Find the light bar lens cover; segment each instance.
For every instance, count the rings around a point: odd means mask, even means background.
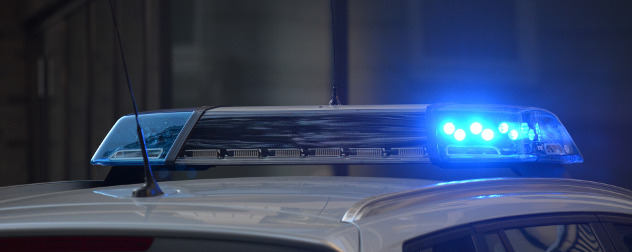
[[[165,164],[166,157],[182,129],[193,113],[192,111],[178,111],[176,112],[163,112],[144,114],[139,114],[139,121],[144,134],[150,163],[158,165]],[[136,123],[134,115],[127,115],[120,118],[108,134],[96,152],[91,161],[92,164],[105,165],[142,165],[142,156],[136,130]]]
[[[567,131],[555,115],[543,109],[535,108],[489,105],[455,105],[433,105],[428,107],[428,113],[431,118],[428,127],[434,129],[429,144],[435,149],[430,154],[434,163],[457,162],[531,162],[554,163],[580,163],[584,160]]]

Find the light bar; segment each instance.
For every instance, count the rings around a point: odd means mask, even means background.
[[[493,105],[452,105],[441,105],[323,106],[279,107],[222,107],[211,109],[201,108],[194,111],[166,111],[140,115],[140,122],[145,132],[150,163],[161,165],[190,165],[213,166],[223,165],[320,164],[376,164],[399,163],[432,163],[440,165],[466,163],[505,163],[528,162],[555,163],[578,163],[583,161],[582,157],[570,136],[555,115],[543,109]],[[115,125],[93,157],[92,163],[103,165],[142,165],[133,116],[124,116]]]
[[[193,113],[193,111],[178,111],[174,112],[164,112],[144,114],[139,114],[139,121],[144,132],[148,153],[150,163],[160,165],[165,164],[166,157],[183,128]],[[126,115],[119,119],[97,150],[90,163],[95,164],[108,166],[123,165],[144,165],[136,131],[136,125],[134,115]]]
[[[429,126],[435,129],[430,137],[429,145],[433,147],[430,156],[434,163],[457,162],[533,162],[556,163],[582,163],[583,159],[579,151],[568,133],[555,115],[543,109],[519,107],[487,105],[433,105],[428,107]]]
[[[182,150],[173,162],[179,165],[238,165],[261,164],[368,164],[391,163],[431,163],[425,151],[427,140],[425,121],[426,105],[385,105],[383,106],[335,106],[265,107],[230,107],[207,110],[200,118],[187,137]]]

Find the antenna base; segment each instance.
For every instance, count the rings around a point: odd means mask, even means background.
[[[165,193],[154,183],[145,183],[144,185],[140,187],[135,189],[132,194],[132,197],[152,197],[162,195]]]

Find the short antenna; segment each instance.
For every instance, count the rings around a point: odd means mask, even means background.
[[[129,91],[131,97],[134,110],[138,137],[143,160],[144,162],[144,171],[145,181],[144,185],[134,190],[132,194],[133,197],[150,197],[164,194],[158,185],[155,179],[149,162],[144,135],[138,119],[138,111],[126,63],[122,44],[119,29],[116,21],[114,8],[113,5],[112,0],[109,1],[114,26],[115,28],[125,74]]]

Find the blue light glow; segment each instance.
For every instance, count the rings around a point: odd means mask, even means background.
[[[535,133],[533,129],[529,129],[528,136],[529,140],[532,141],[533,141],[535,137]]]
[[[462,129],[458,129],[454,132],[454,136],[457,141],[461,141],[465,139],[466,135],[465,131]]]
[[[474,134],[479,134],[481,133],[483,129],[482,125],[478,122],[475,122],[470,125],[470,131]]]
[[[443,162],[465,163],[472,162],[541,162],[566,164],[571,163],[581,163],[583,159],[567,132],[554,114],[544,110],[536,108],[494,105],[484,105],[442,104],[428,106],[428,112],[432,120],[427,121],[436,128],[431,129],[432,134],[429,143],[437,146],[432,146],[433,152],[437,152],[435,158]]]
[[[455,130],[455,127],[453,123],[449,122],[443,125],[445,126],[443,127],[444,133],[448,134],[449,135],[453,134]]]
[[[508,136],[510,140],[514,140],[518,139],[518,137],[519,135],[517,130],[513,129],[511,131],[510,129]]]
[[[529,129],[529,127],[527,123],[521,123],[520,129],[522,134],[527,134]]]
[[[490,129],[486,129],[482,131],[482,137],[485,141],[489,141],[493,139],[494,135],[494,132]]]
[[[509,129],[509,125],[505,122],[501,122],[503,123],[500,123],[498,129],[499,127],[499,131],[501,134],[505,134],[507,133]]]

